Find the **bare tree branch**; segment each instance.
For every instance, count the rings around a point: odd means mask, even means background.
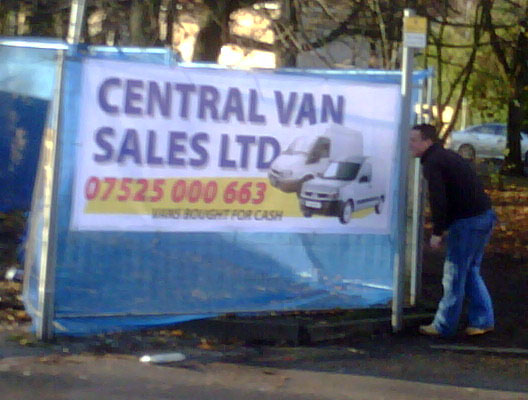
[[[434,24],[444,25],[452,27],[467,28],[474,28],[474,25],[472,24],[463,23],[441,20],[435,17],[431,17],[430,19],[429,17],[430,22]],[[516,26],[515,24],[502,24],[500,25],[496,25],[496,28],[501,29],[507,29]]]
[[[506,55],[504,51],[504,44],[501,39],[497,34],[495,27],[493,23],[492,15],[493,1],[491,0],[480,0],[483,8],[484,23],[484,27],[490,36],[491,40],[491,44],[498,59],[500,63],[504,70],[505,75],[510,75],[512,71],[510,66]]]

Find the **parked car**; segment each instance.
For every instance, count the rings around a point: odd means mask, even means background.
[[[373,172],[374,163],[367,157],[354,156],[331,162],[325,172],[314,179],[308,181],[303,184],[299,200],[302,213],[306,217],[310,217],[314,214],[318,214],[338,217],[341,223],[346,224],[350,221],[354,212],[367,208],[374,208],[375,214],[381,214],[385,198],[384,187],[379,175]]]
[[[457,152],[465,158],[472,160],[476,158],[499,159],[503,160],[507,141],[507,129],[506,124],[498,123],[486,123],[483,124],[471,126],[463,130],[452,132],[449,139],[446,143],[446,147]],[[524,161],[528,164],[528,133],[521,132],[521,154]]]

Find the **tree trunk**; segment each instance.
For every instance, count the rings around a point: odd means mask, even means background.
[[[143,9],[142,5],[140,0],[133,0],[130,6],[130,11],[129,24],[130,28],[131,44],[138,46],[142,46],[145,45],[145,39],[143,29],[144,20]]]
[[[515,87],[512,98],[508,101],[507,144],[508,151],[505,157],[505,161],[503,167],[503,173],[510,175],[522,175],[524,170],[523,161],[525,155],[521,154],[521,149],[520,134],[522,125],[524,118],[524,112],[521,99],[522,87],[519,82],[515,82]]]
[[[193,61],[217,62],[223,44],[222,37],[222,27],[214,18],[210,17],[204,27],[200,31],[197,37],[193,55]]]
[[[19,7],[13,0],[9,0],[4,2],[0,3],[0,35],[11,36],[15,36],[17,33],[17,27],[16,20],[17,14]]]
[[[178,14],[176,9],[176,5],[174,0],[168,0],[167,7],[167,18],[166,22],[167,26],[167,32],[165,40],[165,44],[169,46],[172,49],[174,38],[174,22],[178,19]]]
[[[481,0],[482,2],[486,23],[486,29],[490,35],[490,42],[494,52],[502,67],[505,81],[509,82],[508,121],[507,146],[508,152],[505,157],[504,163],[501,172],[509,175],[523,175],[523,164],[521,160],[520,132],[524,114],[523,111],[525,105],[523,101],[523,92],[528,84],[528,66],[526,62],[528,58],[528,38],[526,34],[528,27],[528,12],[519,10],[519,18],[516,22],[516,27],[519,27],[516,41],[512,42],[503,38],[498,33],[502,32],[495,24],[492,15],[492,10],[494,3],[492,0]]]
[[[197,37],[193,57],[193,61],[198,61],[217,62],[219,56],[223,45],[229,42],[230,34],[229,22],[231,13],[241,7],[240,1],[236,0],[203,0],[209,11],[206,24],[200,31]]]
[[[35,36],[42,36],[53,37],[55,34],[55,26],[54,15],[58,6],[55,1],[50,3],[42,0],[38,0],[33,3],[30,16],[28,16],[26,20],[30,30],[28,35]]]
[[[283,0],[281,8],[281,17],[275,29],[275,33],[276,37],[275,42],[275,47],[276,65],[278,68],[283,67],[295,67],[296,65],[298,52],[293,45],[293,41],[291,40],[290,35],[294,35],[297,30],[297,22],[296,9],[292,0]]]
[[[159,44],[159,22],[158,22],[160,6],[160,0],[152,0],[148,2],[140,0],[133,0],[130,9],[129,24],[130,28],[131,44],[135,46],[150,46]]]
[[[504,172],[515,175],[524,175],[524,162],[528,160],[528,154],[522,154],[521,141],[521,131],[525,116],[525,110],[527,97],[526,93],[528,85],[528,37],[525,32],[528,27],[528,15],[519,22],[522,28],[518,35],[513,60],[513,64],[511,82],[511,97],[508,104],[508,138],[507,147],[509,151],[505,158]]]

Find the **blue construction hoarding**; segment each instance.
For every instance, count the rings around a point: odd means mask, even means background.
[[[75,335],[164,324],[227,313],[348,308],[387,307],[393,296],[393,265],[400,238],[397,233],[399,151],[398,122],[400,74],[380,71],[231,71],[199,65],[180,67],[165,56],[140,66],[119,52],[119,62],[86,51],[69,55],[65,63],[62,117],[58,138],[60,142],[56,224],[56,257],[54,261],[53,323],[57,334]],[[334,204],[353,202],[356,209],[320,212],[318,200],[310,197],[315,188],[331,188],[327,166],[293,192],[282,190],[272,172],[273,161],[286,151],[297,136],[309,136],[337,124],[362,133],[362,154],[332,155],[342,166],[356,156],[358,172],[384,170],[383,192],[370,197],[371,203],[351,197]],[[36,199],[33,204],[32,262],[26,267],[27,281],[24,299],[33,318],[38,321],[40,297],[39,217],[44,205]],[[168,99],[165,89],[179,84],[193,85],[204,97],[189,98],[189,110],[196,106],[195,118],[180,118],[183,112],[174,99],[172,104],[179,116],[170,116],[162,110]],[[210,197],[180,199],[181,189],[204,187]],[[368,96],[384,96],[377,114],[368,105]],[[151,109],[139,99],[149,93],[158,101]],[[229,140],[247,151],[237,155],[234,147],[221,153]],[[365,159],[380,159],[387,150],[392,154],[368,168]],[[289,105],[293,105],[291,125],[285,124]],[[301,85],[313,84],[313,90],[294,90]],[[260,221],[262,215],[275,215],[276,220]],[[423,73],[415,75],[417,85],[428,75]],[[130,184],[131,194],[117,190]],[[257,150],[260,143],[269,144],[268,150]],[[225,103],[214,103],[215,92]],[[249,188],[248,201],[242,187]],[[146,198],[138,194],[144,186]],[[356,101],[353,93],[363,93]],[[257,106],[252,93],[260,99]]]

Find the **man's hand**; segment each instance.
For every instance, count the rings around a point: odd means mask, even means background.
[[[430,239],[430,244],[431,248],[435,249],[439,249],[441,247],[442,237],[443,236],[432,235]]]

